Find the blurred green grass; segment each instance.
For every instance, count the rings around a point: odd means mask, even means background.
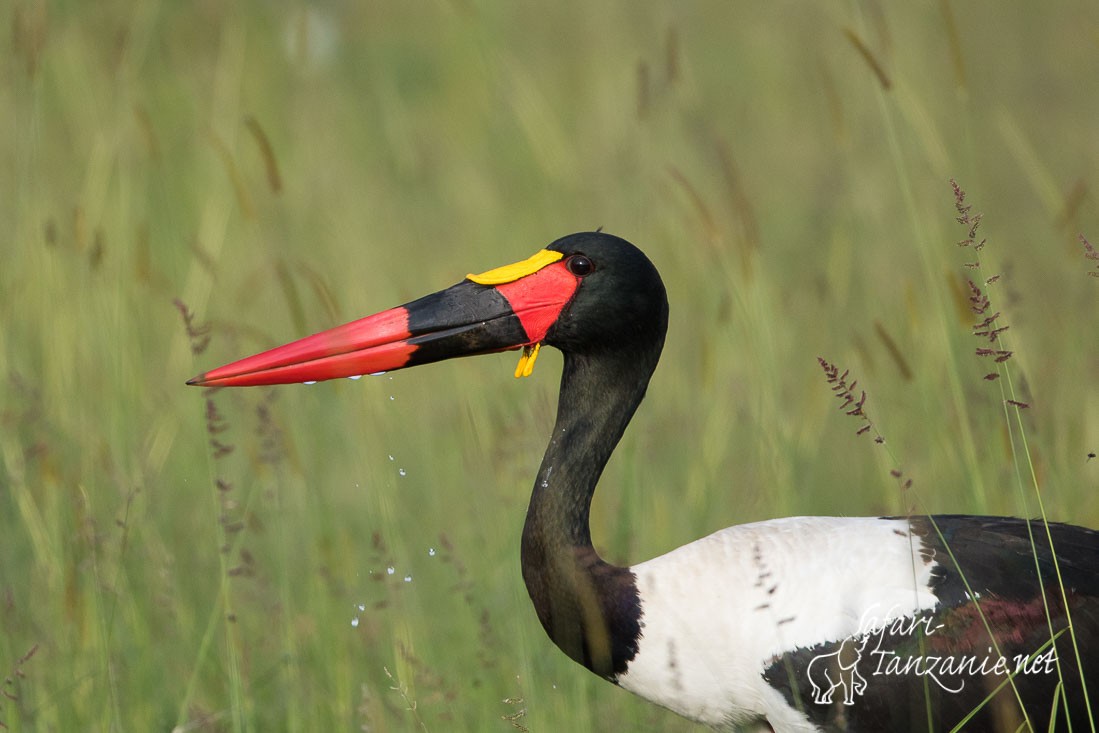
[[[647,399],[605,476],[594,507],[593,536],[608,560],[633,563],[733,523],[791,514],[871,514],[902,511],[1036,513],[1020,504],[998,386],[984,382],[962,297],[966,262],[947,178],[956,176],[985,218],[985,270],[1005,275],[990,291],[1007,324],[1016,382],[1028,397],[1027,431],[1050,517],[1099,527],[1098,462],[1086,459],[1099,445],[1099,292],[1075,233],[1099,239],[1094,173],[1099,156],[1099,11],[1074,3],[873,4],[437,3],[432,4],[64,2],[15,0],[0,57],[0,214],[9,240],[0,270],[0,666],[13,676],[0,716],[9,730],[512,730],[575,730],[689,730],[692,726],[594,678],[556,652],[539,628],[518,574],[518,539],[531,480],[553,413],[560,358],[544,355],[532,380],[512,380],[513,355],[464,361],[359,382],[214,393],[215,435],[203,393],[182,383],[205,368],[454,283],[465,274],[521,258],[562,234],[602,226],[641,245],[664,272],[673,309],[668,347]],[[893,464],[838,411],[815,361],[818,354],[851,369],[869,393],[867,408],[915,488],[903,496],[888,473]],[[175,296],[211,327],[207,350],[192,357]],[[890,81],[886,90],[857,45],[862,45]],[[235,450],[216,458],[211,438]],[[903,371],[881,333],[903,354]]]

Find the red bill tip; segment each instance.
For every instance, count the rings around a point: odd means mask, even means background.
[[[407,363],[416,346],[408,343],[408,310],[399,306],[237,361],[192,378],[186,384],[194,386],[254,386],[318,381],[369,374],[400,368]]]

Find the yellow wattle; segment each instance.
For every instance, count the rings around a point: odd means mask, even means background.
[[[532,374],[535,362],[540,349],[540,343],[537,343],[532,346],[525,346],[514,374],[515,378],[528,377]]]

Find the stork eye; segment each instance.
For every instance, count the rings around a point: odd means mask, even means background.
[[[569,256],[565,263],[569,272],[579,277],[584,277],[591,273],[595,268],[594,264],[587,256],[580,254]]]

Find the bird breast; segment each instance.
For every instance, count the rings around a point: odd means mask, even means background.
[[[935,561],[921,554],[921,538],[909,535],[908,523],[902,519],[813,517],[794,517],[730,527],[633,567],[641,601],[642,626],[637,655],[617,681],[622,687],[695,720],[714,726],[737,728],[765,719],[779,730],[817,730],[810,722],[765,681],[762,673],[777,657],[796,649],[841,639],[935,607],[937,600],[929,585]]]

